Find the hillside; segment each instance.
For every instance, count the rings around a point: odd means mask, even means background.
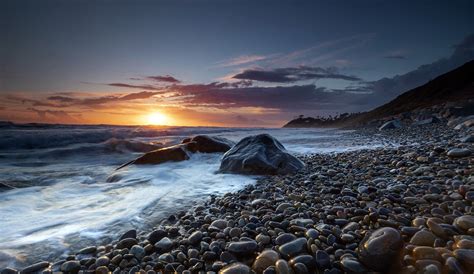
[[[352,126],[362,125],[372,121],[377,120],[407,112],[442,104],[449,102],[464,102],[468,99],[474,98],[474,59],[459,67],[436,78],[423,85],[408,91],[400,95],[396,98],[388,103],[368,112],[361,113],[343,117],[340,119],[335,119],[330,122],[326,121],[322,124],[320,119],[311,118],[311,117],[295,119],[287,123],[284,127],[318,127],[322,126],[329,127]]]

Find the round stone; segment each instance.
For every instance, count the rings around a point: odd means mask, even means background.
[[[228,251],[237,255],[248,255],[254,253],[258,248],[257,242],[253,241],[255,240],[251,240],[249,241],[233,242],[229,244]]]
[[[399,254],[403,244],[403,240],[399,231],[393,228],[388,227],[384,227],[375,231],[364,241],[359,245],[360,260],[367,266],[372,269],[383,272],[388,269],[398,261]]]
[[[196,231],[190,235],[188,239],[189,243],[193,245],[198,244],[201,240],[203,237],[203,235],[201,231]]]
[[[469,215],[465,215],[455,219],[453,223],[456,227],[461,229],[464,230],[469,230],[470,228],[474,228],[474,216]]]
[[[76,260],[71,260],[73,261],[67,261],[61,265],[61,271],[66,272],[78,272],[81,268],[80,262]]]
[[[306,251],[307,241],[305,238],[298,238],[279,247],[279,251],[282,256],[287,259],[289,259]]]
[[[223,269],[218,273],[223,274],[249,274],[251,273],[251,269],[247,266],[245,264],[239,263],[233,263]]]
[[[95,263],[97,267],[98,266],[106,266],[110,263],[110,259],[106,256],[102,256],[98,258]],[[118,254],[117,256],[119,256]]]
[[[410,243],[415,245],[422,246],[430,246],[432,247],[436,239],[436,237],[434,234],[429,231],[425,230],[421,230],[416,233],[413,236],[410,241]]]
[[[452,158],[459,158],[466,157],[471,155],[471,151],[469,149],[465,148],[455,148],[448,151],[447,156],[451,157]]]
[[[276,251],[272,250],[264,250],[256,259],[252,267],[252,269],[258,273],[260,273],[270,266],[275,265],[279,258],[279,254]]]
[[[145,256],[145,252],[144,248],[139,245],[135,245],[130,249],[129,253],[133,255],[138,259],[140,260]]]
[[[277,273],[280,274],[292,274],[293,272],[288,264],[289,263],[285,260],[281,259],[275,263],[275,268]]]
[[[470,249],[458,249],[453,252],[453,254],[455,257],[467,271],[467,273],[473,273],[474,271],[474,250]]]

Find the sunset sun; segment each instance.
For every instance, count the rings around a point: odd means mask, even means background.
[[[154,112],[154,113],[149,114],[146,118],[148,124],[153,125],[167,125],[169,122],[169,118],[165,115],[161,113],[157,112]]]

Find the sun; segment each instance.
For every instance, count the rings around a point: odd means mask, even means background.
[[[147,120],[148,124],[153,125],[165,125],[169,123],[169,120],[167,116],[163,114],[158,112],[153,112],[155,113],[152,113],[147,116]]]

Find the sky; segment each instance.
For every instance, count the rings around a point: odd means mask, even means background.
[[[254,126],[277,127],[298,115],[312,116],[365,111],[387,102],[404,92],[474,59],[474,1],[398,1],[376,0],[344,1],[281,1],[193,0],[156,1],[90,0],[41,0],[0,0],[0,120],[18,122],[93,124],[155,124],[201,126]]]

